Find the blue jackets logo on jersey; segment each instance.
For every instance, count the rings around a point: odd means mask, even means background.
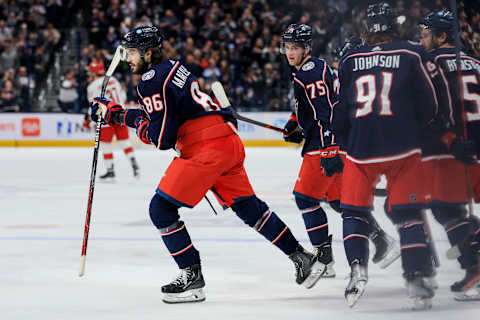
[[[311,70],[315,67],[315,63],[311,61],[306,63],[302,66],[302,70],[304,71],[308,71]]]
[[[154,71],[153,69],[148,71],[142,75],[142,81],[147,81],[151,79],[155,76],[155,69]]]

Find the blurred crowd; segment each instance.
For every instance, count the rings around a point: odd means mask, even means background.
[[[91,0],[78,7],[80,19],[72,19],[69,28],[84,28],[88,35],[88,43],[84,44],[76,64],[64,73],[60,82],[59,106],[65,112],[78,112],[86,108],[85,89],[89,82],[88,65],[96,59],[102,61],[107,67],[112,53],[124,34],[138,25],[154,24],[162,29],[166,38],[164,45],[168,58],[180,58],[198,78],[202,87],[207,91],[214,80],[222,81],[234,103],[242,110],[263,111],[290,110],[292,106],[292,98],[289,67],[279,51],[282,32],[289,23],[308,23],[314,28],[313,55],[325,58],[330,62],[335,59],[333,52],[349,36],[362,33],[365,8],[373,0],[244,0],[181,0],[177,1],[131,0]],[[11,0],[0,2],[0,59],[2,63],[2,74],[0,91],[0,110],[28,111],[26,105],[40,75],[46,72],[45,68],[48,51],[59,41],[60,33],[57,29],[58,15],[65,0]],[[418,22],[430,11],[449,7],[449,0],[400,0],[391,2],[399,15],[398,20],[402,37],[413,40],[418,38]],[[462,42],[464,49],[480,56],[480,3],[465,0],[460,2],[459,16],[462,30]],[[125,87],[129,101],[136,101],[135,86],[138,80],[131,76],[126,65],[121,65],[116,75]]]

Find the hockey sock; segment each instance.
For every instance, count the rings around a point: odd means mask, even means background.
[[[123,140],[118,140],[119,145],[120,145],[124,152],[124,153],[128,159],[130,159],[134,157],[134,150],[129,140],[127,139]]]
[[[351,265],[354,260],[363,261],[365,264],[368,260],[369,254],[369,240],[368,236],[370,232],[370,226],[364,212],[345,209],[342,215],[343,221],[343,238],[345,251],[349,265]]]
[[[234,212],[248,225],[253,228],[271,242],[283,252],[287,255],[289,255],[295,251],[298,245],[298,242],[293,235],[290,230],[280,218],[273,212],[272,212],[265,203],[254,195],[235,203],[231,207]]]
[[[427,246],[423,220],[419,219],[404,222],[404,223],[397,225],[400,238],[401,250],[402,266],[405,273],[411,273],[419,271],[423,271],[431,266],[429,262],[430,254],[429,250]]]
[[[107,169],[113,166],[113,157],[114,159],[113,151],[113,147],[111,143],[106,142],[102,142],[101,145],[104,162]]]
[[[200,263],[200,259],[199,252],[195,248],[192,243],[191,239],[183,222],[184,221],[178,221],[168,227],[159,229],[162,239],[170,253],[181,270],[182,269]]]
[[[322,208],[320,202],[309,201],[303,198],[296,196],[295,199],[297,206],[301,212],[303,218],[307,233],[311,242],[314,247],[317,247],[324,243],[328,240],[328,222],[327,217],[325,212]]]

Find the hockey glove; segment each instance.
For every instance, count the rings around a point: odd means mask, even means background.
[[[97,97],[90,103],[91,111],[91,116],[94,121],[97,121],[99,115],[101,115],[104,121],[109,124],[122,124],[122,118],[121,114],[123,110],[121,106],[117,104],[113,101],[108,100],[105,98]]]
[[[464,163],[468,165],[472,165],[476,163],[476,159],[475,156],[477,152],[475,142],[472,140],[464,140],[458,137],[452,132],[448,132],[442,136],[442,141],[447,147],[450,153],[454,155],[455,159]]]
[[[293,114],[292,114],[289,119],[284,128],[284,132],[283,137],[286,142],[301,143],[303,140],[303,135],[301,130],[298,125],[297,117]]]
[[[321,150],[321,164],[325,173],[327,177],[330,177],[337,173],[342,173],[344,165],[342,160],[339,154],[339,147],[335,145],[331,145],[326,147]]]
[[[149,120],[142,116],[138,116],[135,120],[135,124],[136,130],[137,135],[141,141],[147,144],[150,144],[150,141],[148,137],[148,132],[149,124],[150,124]]]
[[[90,129],[90,127],[92,120],[89,114],[85,114],[84,117],[84,121],[82,125],[86,130]]]

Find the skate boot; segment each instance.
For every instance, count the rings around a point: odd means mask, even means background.
[[[413,310],[426,310],[432,308],[432,299],[434,295],[434,289],[431,285],[431,281],[426,280],[424,274],[419,272],[405,273],[404,277],[406,281],[407,294],[409,298],[413,299]]]
[[[327,266],[325,273],[322,276],[322,278],[334,278],[336,275],[335,271],[333,268],[333,266],[335,262],[333,258],[331,243],[332,241],[332,235],[330,235],[327,241],[319,247],[316,248],[316,257],[319,262]]]
[[[396,241],[382,230],[371,232],[370,239],[373,243],[375,247],[375,253],[372,258],[372,262],[379,265],[382,269],[387,267],[400,257],[401,253]]]
[[[140,179],[139,167],[137,162],[135,158],[133,156],[131,159],[131,163],[133,171],[133,176],[138,179],[139,177]]]
[[[351,270],[350,279],[345,291],[345,298],[349,307],[351,308],[354,307],[359,298],[363,295],[368,281],[368,276],[367,265],[360,261],[356,260],[351,263]]]
[[[166,303],[177,303],[200,302],[205,300],[205,295],[202,289],[205,285],[204,279],[201,270],[200,264],[196,264],[181,270],[181,272],[176,279],[161,288],[162,292],[164,296],[162,300]]]
[[[317,257],[310,253],[305,251],[303,247],[299,245],[296,251],[292,253],[289,257],[294,263],[296,270],[296,280],[297,284],[302,284],[308,289],[312,288],[324,273],[327,266],[318,261]]]
[[[112,183],[110,182],[115,182],[115,178],[114,167],[112,164],[111,166],[107,168],[107,172],[103,175],[99,177],[99,180],[102,182],[107,182]]]
[[[466,271],[465,277],[461,280],[456,282],[451,286],[451,290],[454,294],[454,299],[458,301],[476,301],[480,300],[480,264],[469,268]]]

